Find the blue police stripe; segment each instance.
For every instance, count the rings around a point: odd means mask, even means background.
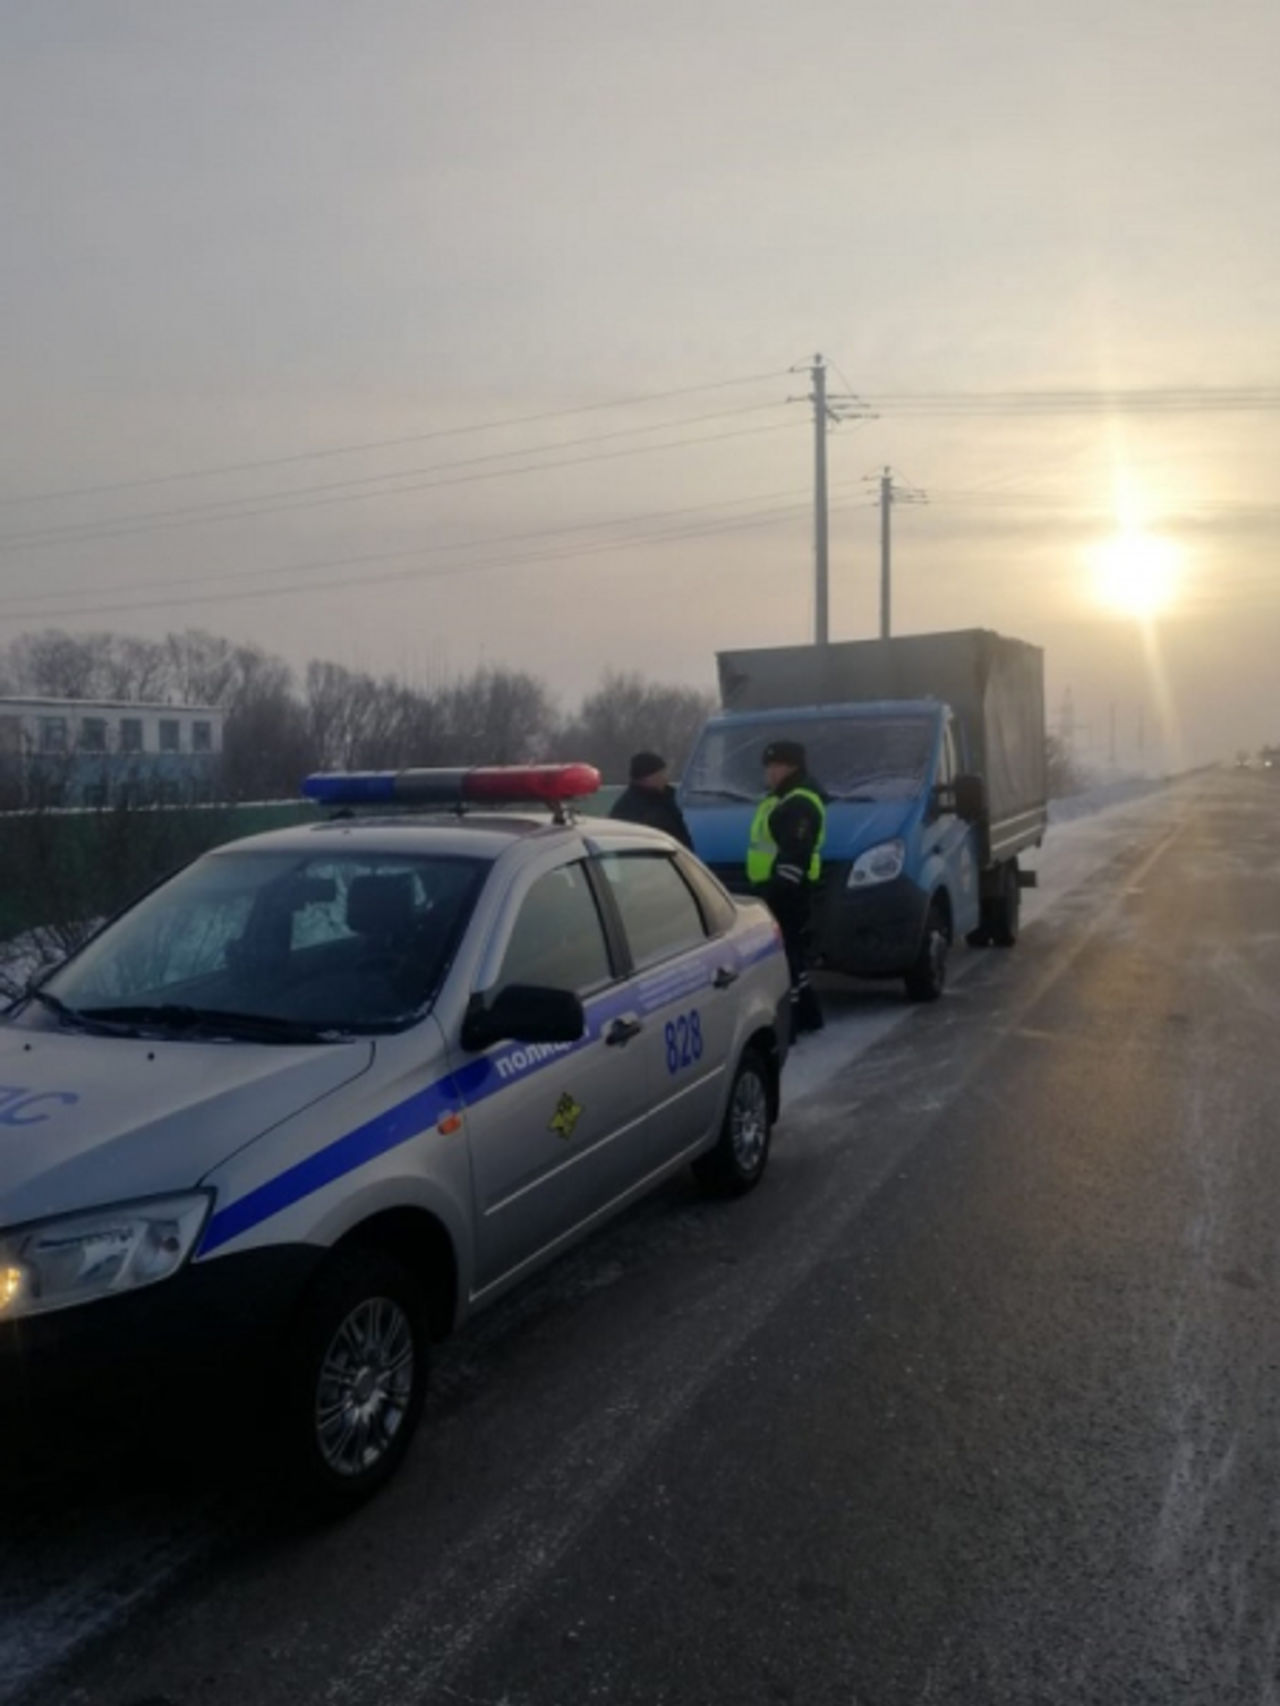
[[[350,1132],[245,1195],[210,1218],[199,1252],[205,1255],[351,1171],[429,1129],[457,1103],[447,1093],[453,1083],[446,1077]]]
[[[247,1193],[211,1217],[197,1254],[203,1257],[340,1178],[435,1126],[443,1116],[477,1104],[593,1044],[613,1019],[639,1006],[643,1012],[666,1004],[669,974],[659,971],[587,1002],[587,1028],[581,1040],[565,1046],[511,1045],[468,1063],[459,1072],[448,1074]],[[744,969],[782,951],[771,926],[767,932],[734,948],[738,964]],[[725,953],[722,945],[702,954],[698,987],[708,981]],[[681,994],[696,993],[686,982]]]

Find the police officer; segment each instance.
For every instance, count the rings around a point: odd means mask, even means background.
[[[821,872],[821,850],[825,836],[826,810],[824,793],[807,773],[806,751],[798,742],[779,740],[767,746],[762,756],[768,793],[759,805],[751,827],[747,859],[747,879],[765,898],[781,927],[790,970],[793,1033],[821,1030],[824,1020],[808,974],[809,940],[812,894]]]
[[[630,784],[614,804],[609,814],[612,818],[660,829],[692,850],[693,844],[689,829],[677,802],[674,788],[670,785],[667,761],[655,752],[644,751],[634,755],[630,762]]]

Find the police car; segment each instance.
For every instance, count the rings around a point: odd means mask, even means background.
[[[303,791],[337,809],[329,821],[241,840],[204,855],[140,899],[0,1018],[0,1397],[135,1390],[163,1414],[192,1369],[198,1392],[262,1412],[291,1476],[312,1498],[341,1508],[380,1486],[403,1457],[423,1405],[429,1342],[688,1162],[710,1190],[743,1193],[765,1170],[788,1039],[788,975],[777,929],[761,903],[731,897],[697,860],[660,833],[604,820],[574,820],[568,804],[600,785],[590,767],[317,775]]]

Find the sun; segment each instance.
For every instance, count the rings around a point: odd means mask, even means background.
[[[1092,553],[1094,590],[1099,602],[1115,613],[1141,619],[1153,618],[1168,610],[1176,600],[1180,581],[1181,553],[1170,540],[1138,531],[1124,531],[1102,542]]]

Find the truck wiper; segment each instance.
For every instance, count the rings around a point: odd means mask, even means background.
[[[688,797],[690,803],[699,798],[721,799],[741,803],[756,804],[756,796],[724,788],[705,788],[699,787],[690,789]]]
[[[180,1032],[193,1032],[284,1043],[339,1040],[346,1034],[342,1028],[333,1025],[252,1013],[202,1008],[180,1003],[149,1004],[84,1009],[84,1016],[92,1019],[131,1026],[154,1027]]]

